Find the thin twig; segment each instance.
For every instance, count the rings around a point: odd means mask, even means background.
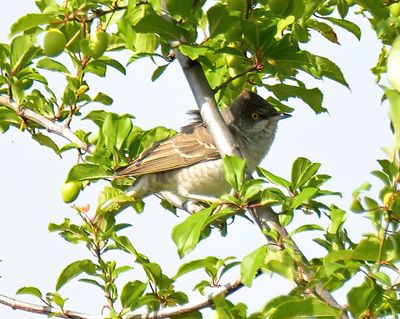
[[[100,319],[104,317],[102,316],[90,315],[74,311],[66,310],[62,310],[48,306],[42,306],[22,301],[5,296],[0,294],[0,304],[6,305],[6,306],[10,307],[15,310],[20,310],[32,313],[42,314],[43,315],[47,315],[51,314],[53,316],[61,318],[84,319]]]
[[[50,132],[58,135],[63,137],[76,145],[83,150],[90,151],[89,146],[82,142],[68,127],[64,127],[33,111],[17,104],[9,99],[8,97],[0,96],[0,104],[14,111],[17,115],[22,117],[22,118],[30,120],[38,124]]]

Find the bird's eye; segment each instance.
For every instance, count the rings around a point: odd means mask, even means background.
[[[260,113],[256,112],[253,112],[251,115],[251,116],[254,120],[258,120],[260,117]]]

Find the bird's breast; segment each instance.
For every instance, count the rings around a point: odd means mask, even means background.
[[[180,195],[185,197],[189,195],[195,195],[218,196],[230,190],[229,184],[225,181],[223,164],[221,159],[211,160],[195,164],[187,167],[164,173],[164,176],[160,176],[168,186],[169,190],[175,192]]]

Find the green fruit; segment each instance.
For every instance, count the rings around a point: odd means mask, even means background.
[[[292,15],[296,17],[297,19],[301,18],[304,13],[305,9],[305,5],[304,0],[290,0],[290,2],[284,14],[286,16]]]
[[[390,12],[393,17],[398,17],[400,14],[400,3],[394,3],[388,6]]]
[[[54,57],[60,55],[63,51],[66,44],[66,39],[64,35],[60,30],[56,29],[51,29],[46,32],[44,39],[43,46],[45,54],[50,57]]]
[[[387,60],[387,77],[390,84],[394,89],[400,92],[400,36],[398,36],[394,41],[388,55]]]
[[[288,7],[291,0],[269,0],[268,2],[271,12],[276,15],[280,16],[284,14]]]
[[[91,40],[89,45],[90,53],[91,57],[95,59],[96,59],[102,56],[106,50],[108,46],[108,35],[106,32],[102,31],[98,31],[95,35]]]
[[[383,199],[383,202],[386,207],[389,207],[392,203],[396,196],[396,194],[391,192],[387,192],[389,193],[386,193]]]
[[[70,203],[74,201],[78,196],[82,188],[82,184],[79,182],[66,182],[62,185],[61,190],[62,198],[65,203]]]

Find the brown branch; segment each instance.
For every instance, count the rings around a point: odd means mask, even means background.
[[[0,104],[14,111],[17,115],[22,117],[22,118],[30,120],[38,124],[50,132],[58,135],[63,137],[71,142],[75,144],[80,148],[86,151],[90,151],[89,146],[84,143],[68,128],[64,127],[33,111],[17,104],[9,99],[8,97],[0,96]]]
[[[239,289],[243,287],[240,277],[223,286],[219,288],[209,295],[198,300],[194,302],[191,302],[181,306],[166,308],[161,310],[143,314],[133,314],[123,318],[125,319],[156,319],[167,318],[186,314],[194,312],[210,306],[213,304],[213,299],[220,296],[227,296]]]
[[[48,306],[42,306],[22,301],[5,296],[0,294],[0,303],[11,308],[15,310],[20,310],[32,313],[35,313],[45,315],[51,315],[60,318],[83,319],[100,319],[104,317],[104,316],[89,315],[69,310],[62,310]]]
[[[122,318],[126,319],[155,319],[172,317],[190,313],[211,306],[214,298],[222,295],[227,296],[244,286],[241,282],[241,278],[238,278],[217,289],[207,296],[199,299],[199,300],[180,306],[166,308],[161,310],[142,314],[128,314]],[[70,310],[62,310],[48,306],[42,306],[14,299],[0,294],[0,304],[3,304],[15,310],[18,310],[45,315],[50,315],[61,318],[82,319],[99,319],[105,316],[90,315]],[[262,272],[259,271],[255,276],[259,276]]]

